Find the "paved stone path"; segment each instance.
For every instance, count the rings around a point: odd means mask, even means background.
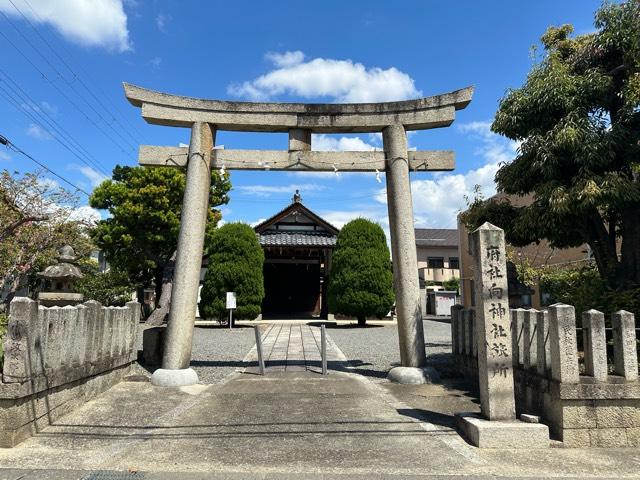
[[[317,373],[321,373],[321,328],[305,324],[275,323],[269,325],[262,334],[263,352],[266,370],[270,372],[298,372],[309,371]],[[327,334],[327,358],[328,362],[346,361],[347,360]],[[250,373],[257,373],[257,351],[255,345],[245,358],[245,362],[250,362],[251,366],[245,370]]]
[[[146,472],[184,472],[188,478],[312,479],[343,478],[371,479],[432,478],[436,475],[486,476],[547,478],[562,476],[638,478],[639,449],[617,449],[587,450],[555,448],[522,452],[515,450],[480,450],[466,444],[452,428],[435,415],[430,421],[421,420],[423,409],[397,400],[379,385],[368,381],[364,376],[332,371],[327,377],[306,371],[294,372],[273,371],[264,376],[238,373],[222,384],[160,389],[145,382],[122,382],[13,449],[0,449],[0,479],[69,478],[92,480],[111,478],[134,478],[122,474],[128,471],[142,471],[149,478],[185,478],[176,473],[154,476]],[[73,472],[63,475],[50,469],[82,469],[89,475]],[[99,476],[99,470],[118,471],[120,476]],[[427,391],[414,389],[412,397],[427,395]],[[451,395],[442,388],[438,395]]]

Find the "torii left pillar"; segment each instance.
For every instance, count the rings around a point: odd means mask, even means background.
[[[426,360],[418,275],[417,257],[407,144],[405,127],[401,124],[393,124],[383,129],[383,139],[386,161],[386,178],[388,210],[393,261],[393,272],[399,342],[400,346],[401,366],[392,368],[387,377],[392,381],[398,383],[429,383],[439,379],[437,372],[431,367],[426,367]]]
[[[155,371],[151,378],[151,384],[159,386],[184,386],[198,383],[198,377],[195,371],[189,367],[191,355],[193,335],[204,243],[205,229],[209,205],[211,153],[215,140],[215,131],[210,124],[198,122],[192,125],[188,156],[186,183],[183,200],[181,219],[173,281],[171,305],[165,338],[162,368]]]

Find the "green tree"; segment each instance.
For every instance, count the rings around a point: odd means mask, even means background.
[[[356,317],[360,326],[365,326],[367,316],[383,317],[388,313],[394,303],[393,282],[390,255],[384,232],[380,226],[368,220],[360,218],[346,224],[339,233],[335,250],[333,255],[328,287],[328,305],[330,311]]]
[[[442,284],[443,288],[448,291],[453,291],[458,292],[460,287],[460,279],[455,277],[441,283]]]
[[[105,181],[94,190],[90,200],[91,207],[109,210],[110,218],[100,221],[92,234],[95,244],[104,251],[109,262],[116,270],[127,273],[133,285],[147,286],[155,282],[157,308],[148,321],[155,324],[161,323],[169,312],[173,261],[177,245],[183,196],[186,176],[183,169],[116,166],[111,179]],[[230,184],[228,174],[223,175],[214,170],[212,174],[206,236],[211,236],[222,214],[214,207],[227,203]]]
[[[42,171],[23,174],[2,170],[0,174],[0,290],[4,289],[6,296],[0,298],[0,311],[5,310],[17,290],[26,286],[33,292],[41,281],[36,274],[56,261],[58,249],[67,244],[72,245],[79,256],[87,255],[93,247],[87,233],[91,225],[91,220],[78,215],[79,200],[76,195],[60,187],[54,182],[46,178]]]
[[[234,312],[234,319],[253,319],[260,314],[262,301],[265,295],[263,274],[264,254],[254,230],[247,224],[237,222],[226,224],[216,230],[208,241],[206,246],[209,262],[203,285],[199,307],[200,315],[204,318],[213,318],[221,320],[227,317],[228,313],[226,306],[226,292],[232,291],[236,293],[237,308]]]
[[[622,3],[605,2],[595,15],[596,32],[572,37],[573,26],[550,27],[541,39],[545,54],[531,70],[523,87],[509,91],[501,101],[492,127],[493,131],[521,143],[516,158],[499,169],[496,176],[498,190],[513,195],[532,195],[533,201],[530,206],[516,207],[505,201],[475,201],[464,220],[471,229],[487,220],[505,229],[507,240],[516,247],[547,238],[553,248],[575,247],[585,243],[590,246],[599,274],[610,288],[621,290],[640,283],[640,0],[630,0]],[[620,245],[620,256],[617,252],[617,241]]]
[[[126,272],[118,271],[113,267],[105,272],[100,272],[98,263],[92,259],[81,259],[78,263],[84,277],[76,281],[75,286],[76,291],[83,294],[85,300],[95,300],[105,306],[124,306],[127,301],[131,300],[132,295],[136,290],[136,285],[132,284]]]

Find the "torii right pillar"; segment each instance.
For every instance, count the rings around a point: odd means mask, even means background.
[[[386,161],[386,176],[387,198],[393,261],[393,272],[401,365],[392,369],[389,373],[389,380],[399,383],[428,383],[438,379],[438,374],[434,369],[426,367],[426,359],[419,286],[417,258],[407,144],[406,133],[403,124],[393,124],[383,129],[383,139]]]

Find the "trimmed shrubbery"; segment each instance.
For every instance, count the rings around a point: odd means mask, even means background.
[[[226,292],[232,291],[236,293],[237,307],[234,311],[234,319],[253,319],[260,314],[262,301],[265,296],[263,274],[264,253],[254,231],[249,225],[242,223],[229,223],[216,230],[208,241],[206,248],[209,258],[209,262],[203,285],[199,307],[201,317],[221,320],[227,317],[228,313],[226,306]]]
[[[393,283],[390,255],[384,232],[380,226],[366,219],[356,219],[346,224],[340,231],[333,257],[328,288],[328,305],[331,312],[357,317],[359,325],[364,325],[367,317],[382,318],[389,312],[394,302]]]

